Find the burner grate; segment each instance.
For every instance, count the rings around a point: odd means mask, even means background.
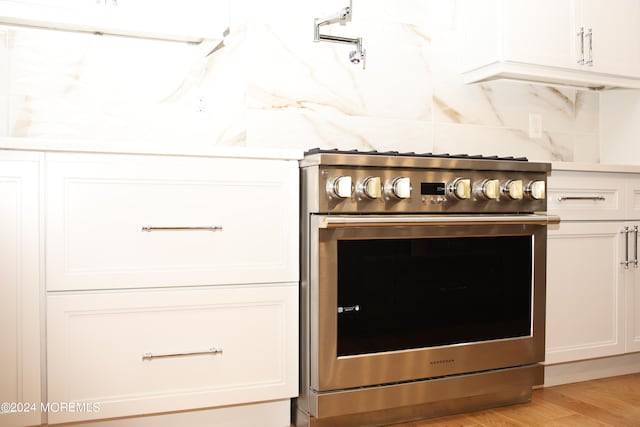
[[[528,161],[527,157],[501,156],[495,155],[491,156],[460,154],[438,153],[439,154],[429,153],[401,152],[397,151],[381,151],[373,150],[361,151],[356,149],[350,150],[328,149],[322,149],[316,147],[305,152],[305,155],[322,154],[337,154],[372,155],[388,156],[411,157],[442,158],[464,159],[483,160],[494,160],[517,161]]]

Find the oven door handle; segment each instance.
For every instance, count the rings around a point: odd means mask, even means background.
[[[318,228],[328,229],[346,227],[344,226],[355,227],[388,226],[399,225],[405,226],[416,225],[453,225],[457,224],[468,225],[519,224],[528,224],[547,225],[560,223],[560,217],[555,215],[537,214],[529,214],[525,215],[482,215],[472,216],[440,215],[436,216],[422,215],[405,215],[401,216],[389,215],[336,216],[330,215],[318,216],[317,219]]]

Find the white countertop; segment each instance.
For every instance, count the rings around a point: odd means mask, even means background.
[[[640,165],[610,164],[590,163],[568,162],[551,162],[552,170],[573,171],[603,172],[622,173],[640,173]]]
[[[296,160],[303,159],[303,149],[287,149],[237,146],[222,146],[186,145],[178,146],[174,143],[158,143],[152,146],[148,143],[138,143],[134,141],[90,141],[68,140],[0,137],[0,149],[13,150],[96,153],[165,155],[211,157],[246,158]]]

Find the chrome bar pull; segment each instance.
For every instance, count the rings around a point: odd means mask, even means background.
[[[620,264],[624,266],[625,269],[629,269],[629,262],[630,264],[629,257],[629,231],[630,231],[629,227],[625,226],[623,230],[624,231],[620,231],[625,235],[625,260],[620,263]]]
[[[141,229],[142,232],[163,231],[209,231],[213,232],[222,231],[224,227],[217,225],[211,226],[187,227],[164,227],[146,226],[142,226]]]
[[[607,199],[603,196],[559,196],[558,199],[559,202],[565,201],[576,200],[585,200],[600,201],[604,201]]]
[[[151,360],[157,358],[182,357],[183,356],[206,355],[209,354],[211,355],[222,354],[223,352],[222,348],[210,347],[209,349],[202,351],[181,352],[171,353],[158,353],[146,352],[142,354],[142,360]]]
[[[589,43],[588,60],[586,61],[586,65],[591,66],[593,66],[593,33],[591,28],[589,28],[586,33],[584,37],[588,38]]]
[[[639,229],[637,225],[633,227],[634,239],[634,258],[632,262],[633,262],[634,268],[638,269],[638,233]]]
[[[577,35],[579,39],[580,47],[580,54],[579,58],[577,62],[580,66],[585,64],[584,53],[584,27],[580,27],[578,32]]]

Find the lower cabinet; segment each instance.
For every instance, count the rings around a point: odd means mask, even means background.
[[[239,427],[289,427],[291,401],[298,393],[298,165],[296,159],[195,157],[27,152],[0,150],[0,402],[0,427],[14,427],[66,424],[107,427],[145,427],[231,425]]]
[[[297,367],[297,283],[272,285],[249,285],[134,291],[89,292],[55,295],[49,294],[47,300],[48,402],[74,402],[81,410],[49,412],[49,424],[188,410],[287,399],[297,395],[298,382]]]
[[[625,269],[626,295],[626,324],[627,328],[626,335],[626,352],[636,352],[640,351],[640,266],[638,260],[638,246],[640,243],[640,237],[637,230],[640,229],[640,222],[636,222],[628,225],[628,229],[633,231],[629,237],[630,241],[629,245],[633,247],[630,251],[629,258],[635,260]]]
[[[557,363],[620,354],[625,351],[624,320],[624,274],[620,261],[624,259],[623,248],[624,241],[621,237],[622,223],[616,222],[563,222],[548,228],[546,340],[546,363]]]
[[[640,351],[640,266],[638,262],[638,232],[640,222],[618,221],[575,221],[549,227],[548,240],[546,363],[551,364],[618,355]]]
[[[41,395],[40,274],[39,249],[40,234],[39,205],[39,153],[0,152],[0,343],[0,410],[0,426],[11,427],[41,424],[40,403]]]

